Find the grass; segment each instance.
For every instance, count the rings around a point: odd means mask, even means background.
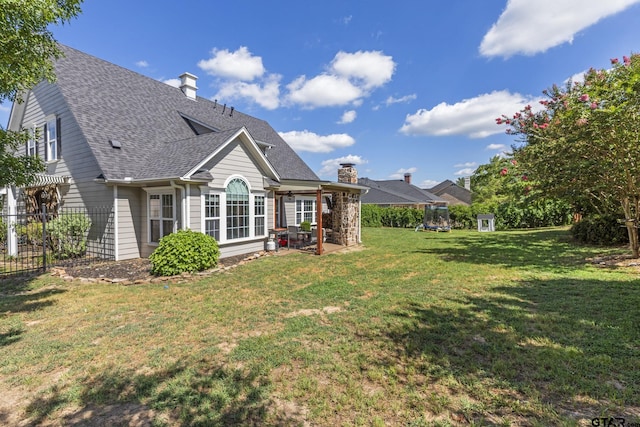
[[[593,417],[623,417],[628,424],[640,421],[640,283],[636,267],[601,267],[585,261],[590,257],[624,251],[572,245],[565,229],[480,233],[468,231],[434,233],[392,229],[364,229],[365,249],[320,257],[299,253],[262,258],[224,273],[196,279],[187,284],[154,284],[131,286],[67,282],[45,275],[24,281],[0,282],[0,395],[0,425],[27,421],[36,425],[129,425],[130,421],[152,426],[215,425],[447,426],[452,425],[590,425]]]

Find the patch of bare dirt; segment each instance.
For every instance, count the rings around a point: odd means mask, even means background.
[[[592,257],[593,258],[587,258],[587,261],[596,266],[601,267],[605,267],[614,268],[618,267],[627,268],[632,268],[640,271],[640,258],[634,258],[628,254],[616,254],[614,255],[608,255]]]

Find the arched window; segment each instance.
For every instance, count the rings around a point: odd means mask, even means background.
[[[250,211],[249,190],[247,185],[241,178],[234,178],[228,184],[226,188],[226,220],[227,240],[249,237],[250,227]]]

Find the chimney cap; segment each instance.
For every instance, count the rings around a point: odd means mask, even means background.
[[[344,168],[352,167],[356,165],[353,163],[340,163],[340,166]]]

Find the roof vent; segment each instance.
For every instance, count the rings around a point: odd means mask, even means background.
[[[185,95],[190,99],[195,100],[196,98],[196,93],[197,89],[196,82],[198,77],[190,73],[186,72],[180,75],[181,83],[180,88]]]
[[[121,149],[122,147],[121,143],[119,141],[110,139],[109,141],[112,147],[112,148]]]

